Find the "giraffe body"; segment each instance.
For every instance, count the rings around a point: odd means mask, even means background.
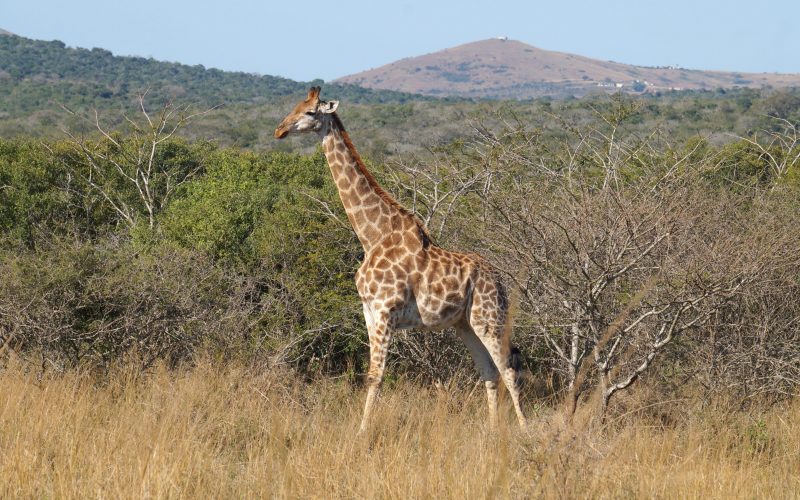
[[[384,191],[363,163],[335,111],[339,103],[320,101],[318,87],[314,87],[276,129],[275,136],[280,139],[293,132],[317,132],[322,138],[323,149],[348,218],[364,249],[365,257],[355,276],[367,327],[370,350],[370,366],[367,377],[368,389],[361,429],[365,431],[384,371],[392,331],[403,329],[441,330],[454,327],[458,336],[465,342],[486,385],[490,424],[496,425],[498,379],[502,378],[511,395],[520,425],[525,428],[525,418],[520,406],[516,367],[511,362],[510,328],[508,314],[508,297],[497,272],[480,255],[451,252],[432,243],[426,229],[419,219]]]

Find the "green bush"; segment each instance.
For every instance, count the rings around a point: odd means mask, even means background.
[[[87,214],[81,200],[70,191],[74,185],[64,162],[70,159],[64,156],[63,161],[57,160],[58,152],[62,150],[63,144],[56,143],[46,147],[33,141],[14,140],[10,141],[0,140],[0,230],[6,239],[10,238],[31,245],[37,228],[43,226],[59,226],[69,220],[77,219]]]

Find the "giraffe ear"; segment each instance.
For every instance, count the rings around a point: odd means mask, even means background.
[[[319,111],[324,114],[330,114],[335,112],[339,105],[339,101],[336,100],[320,103]]]
[[[321,88],[319,87],[320,86],[310,87],[307,97],[306,101],[310,101],[318,99]]]

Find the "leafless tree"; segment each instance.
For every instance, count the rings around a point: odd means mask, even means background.
[[[765,160],[770,169],[771,176],[775,179],[782,179],[788,171],[800,163],[800,135],[796,124],[784,118],[770,117],[777,125],[771,130],[761,130],[756,132],[750,137],[738,137],[752,146]]]
[[[492,189],[493,172],[463,158],[445,151],[430,150],[426,160],[415,159],[395,161],[387,170],[389,182],[401,199],[407,200],[413,212],[419,215],[424,224],[432,231],[434,237],[439,239],[445,234],[448,222],[468,196],[475,193],[487,193]]]
[[[92,141],[64,130],[83,160],[84,167],[76,173],[109,204],[123,222],[133,228],[140,214],[144,214],[150,228],[154,227],[156,215],[168,202],[178,187],[194,177],[202,168],[198,165],[183,165],[179,168],[163,164],[159,157],[160,150],[185,126],[193,120],[210,112],[217,107],[193,113],[188,105],[176,106],[169,101],[155,114],[149,111],[145,103],[147,90],[138,96],[138,117],[124,116],[129,129],[125,135],[104,128],[97,110],[91,120],[102,140]],[[66,107],[62,106],[69,113],[78,116],[75,112]]]
[[[522,342],[528,345],[547,344],[557,361],[553,367],[562,371],[568,406],[574,412],[580,395],[590,387],[599,388],[603,410],[615,394],[632,386],[677,338],[706,326],[764,269],[746,258],[748,247],[734,202],[701,187],[703,159],[696,159],[697,147],[666,155],[657,133],[643,138],[620,133],[626,118],[636,109],[619,102],[596,123],[583,128],[570,125],[559,149],[544,151],[536,143],[537,134],[517,125],[494,132],[478,126],[478,150],[487,170],[506,174],[493,180],[499,188],[486,194],[488,249],[523,293],[530,337]]]

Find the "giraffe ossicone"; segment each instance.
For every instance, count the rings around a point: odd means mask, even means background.
[[[525,428],[526,422],[519,400],[518,367],[512,360],[511,332],[508,295],[497,271],[480,255],[451,252],[434,244],[422,222],[381,187],[362,161],[336,112],[339,102],[320,100],[320,87],[312,87],[303,101],[299,102],[276,128],[274,136],[281,139],[292,133],[315,132],[322,138],[323,149],[347,216],[364,250],[364,261],[356,273],[356,284],[362,303],[370,346],[370,364],[367,376],[368,389],[360,431],[366,430],[384,372],[389,343],[393,331],[399,329],[441,330],[453,327],[469,349],[487,390],[490,426],[496,426],[498,381],[502,379],[511,396],[520,426]]]

